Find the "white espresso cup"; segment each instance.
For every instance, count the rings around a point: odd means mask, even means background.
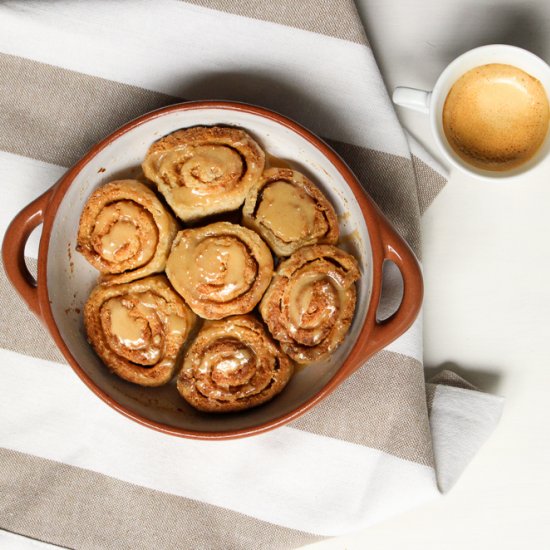
[[[443,110],[446,99],[452,87],[459,78],[467,72],[476,67],[489,64],[507,64],[518,68],[539,80],[543,86],[550,103],[550,68],[548,64],[529,51],[510,45],[495,44],[479,47],[464,53],[449,64],[439,77],[431,92],[407,87],[396,87],[393,93],[393,103],[429,115],[431,130],[442,155],[451,165],[464,172],[480,179],[489,180],[499,180],[516,177],[524,174],[536,166],[546,157],[550,154],[550,136],[548,131],[544,141],[535,154],[523,164],[509,170],[501,171],[491,171],[476,167],[466,162],[453,150],[446,137],[443,126]]]

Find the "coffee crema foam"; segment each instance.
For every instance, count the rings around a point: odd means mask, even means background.
[[[466,162],[478,168],[494,171],[505,171],[519,166],[533,157],[544,141],[548,130],[550,115],[549,103],[545,90],[540,81],[518,68],[507,64],[488,64],[469,70],[455,82],[447,96],[443,110],[443,126],[446,137],[453,150]]]

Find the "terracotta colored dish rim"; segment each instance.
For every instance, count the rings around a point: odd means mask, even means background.
[[[98,143],[59,180],[53,187],[22,210],[14,219],[6,232],[2,248],[3,261],[9,279],[31,309],[46,326],[60,350],[80,379],[100,398],[110,406],[127,417],[143,425],[168,434],[195,439],[218,440],[231,439],[264,433],[294,420],[316,405],[372,356],[406,331],[414,321],[420,309],[423,297],[423,285],[421,271],[415,256],[405,241],[399,236],[374,203],[365,193],[355,176],[341,158],[327,144],[297,123],[271,110],[243,103],[224,101],[195,101],[173,105],[150,112],[126,124]],[[336,168],[352,191],[365,219],[372,247],[372,290],[364,325],[345,361],[323,388],[297,408],[276,418],[248,428],[211,432],[187,430],[151,420],[119,403],[97,386],[76,361],[63,340],[53,316],[48,293],[47,264],[50,237],[56,213],[67,190],[83,167],[102,150],[125,133],[148,121],[174,112],[201,109],[219,109],[245,112],[271,120],[298,134],[321,152]],[[385,261],[393,261],[402,273],[404,287],[402,301],[397,311],[387,319],[379,321],[376,316],[381,292],[382,266]],[[41,223],[43,227],[38,256],[38,282],[33,279],[25,264],[24,248],[31,231]]]

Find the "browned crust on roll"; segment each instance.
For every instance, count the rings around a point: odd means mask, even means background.
[[[217,319],[249,312],[256,306],[269,284],[273,275],[273,258],[268,247],[256,233],[244,227],[226,222],[218,222],[204,227],[180,231],[174,241],[166,267],[166,273],[175,290],[182,296],[195,313],[206,319]]]
[[[290,379],[294,370],[292,361],[281,351],[266,332],[261,323],[250,315],[232,317],[219,321],[207,321],[188,350],[185,357],[183,367],[178,378],[177,389],[184,399],[195,408],[202,411],[220,413],[243,410],[258,406],[270,400],[284,388]]]
[[[246,198],[243,210],[243,224],[259,233],[278,256],[289,256],[301,247],[317,244],[336,244],[339,237],[339,227],[337,217],[333,207],[328,200],[315,184],[300,172],[287,168],[279,168],[275,167],[265,170],[262,177],[250,190]],[[296,193],[292,203],[285,203],[281,204],[273,203],[265,205],[264,199],[267,190],[281,183],[285,183],[293,187]],[[298,220],[301,229],[300,234],[285,234],[283,216],[288,216],[288,223],[295,224]],[[308,217],[304,215],[306,209],[311,211],[312,215]],[[290,206],[291,212],[282,212],[281,210]],[[271,224],[270,220],[276,223],[275,227]]]
[[[109,370],[127,381],[144,386],[159,386],[167,383],[176,372],[178,355],[196,321],[196,317],[180,297],[170,286],[164,275],[156,275],[126,284],[110,285],[100,285],[93,290],[84,307],[84,324],[89,342]],[[121,321],[115,315],[115,311],[123,315],[123,322],[130,323],[130,328],[138,333],[138,340],[128,341],[120,331]]]
[[[281,349],[298,363],[309,363],[326,358],[342,343],[351,324],[355,310],[356,296],[355,282],[361,277],[358,264],[353,256],[332,245],[314,245],[300,249],[280,264],[274,277],[260,304],[260,312],[273,337],[280,342]]]
[[[145,176],[154,182],[178,217],[185,221],[191,221],[211,215],[237,209],[241,206],[249,189],[262,174],[265,164],[265,153],[254,139],[245,131],[237,128],[223,127],[205,127],[201,126],[176,131],[162,138],[151,145],[142,164]]]
[[[96,189],[88,199],[81,214],[77,237],[77,249],[101,274],[101,281],[114,284],[126,283],[164,270],[171,245],[178,228],[175,219],[164,207],[153,191],[137,180],[115,180]],[[117,227],[120,247],[107,256],[102,246],[103,238],[106,242],[113,241],[110,235],[117,236]]]

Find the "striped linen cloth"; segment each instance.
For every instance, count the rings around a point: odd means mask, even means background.
[[[119,416],[87,390],[67,365],[38,321],[28,312],[2,273],[0,327],[0,539],[15,544],[14,534],[72,548],[200,548],[211,549],[292,548],[359,529],[435,497],[448,490],[499,420],[501,400],[478,391],[454,374],[446,371],[426,385],[423,373],[420,319],[404,336],[376,356],[314,410],[288,426],[257,437],[227,442],[189,441],[160,434]],[[420,217],[446,183],[442,169],[400,128],[352,1],[233,0],[82,2],[3,1],[0,5],[0,174],[4,191],[0,205],[1,234],[17,211],[46,189],[95,142],[136,115],[183,99],[233,99],[267,106],[295,119],[326,139],[341,155],[420,257]],[[27,249],[29,265],[35,264],[38,237],[33,235]],[[398,280],[390,271],[388,289]]]

